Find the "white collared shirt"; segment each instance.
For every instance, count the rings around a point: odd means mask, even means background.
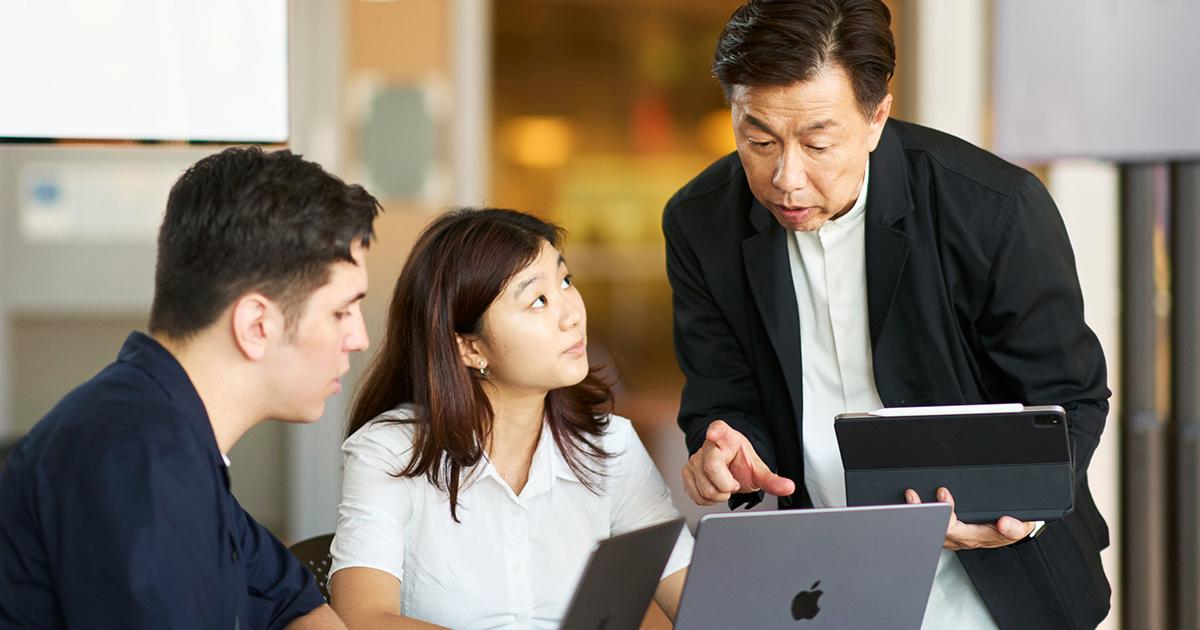
[[[846,505],[845,475],[834,430],[834,416],[846,412],[867,412],[883,407],[875,384],[867,305],[865,233],[866,203],[869,175],[869,162],[859,197],[848,213],[812,232],[793,232],[788,244],[790,262],[800,321],[803,394],[803,442],[805,485],[816,507],[841,507]],[[953,551],[942,550],[922,630],[988,629],[997,627]]]
[[[438,490],[424,478],[399,478],[389,475],[402,469],[411,457],[413,424],[371,422],[345,441],[343,487],[330,574],[347,567],[368,567],[388,572],[402,581],[400,614],[454,628],[557,628],[596,541],[678,517],[670,492],[627,419],[613,415],[600,443],[613,457],[603,465],[608,475],[599,479],[602,492],[596,495],[580,482],[557,447],[548,426],[544,425],[532,460],[527,483],[518,496],[485,458],[473,476],[465,474],[458,505],[459,524],[451,519],[447,493]],[[662,577],[686,567],[690,561],[693,539],[684,527]],[[410,419],[411,408],[401,407],[376,419]]]

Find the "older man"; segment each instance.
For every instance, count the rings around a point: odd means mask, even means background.
[[[1013,402],[1063,405],[1067,410],[1076,481],[1074,513],[1043,528],[1008,517],[981,526],[951,520],[926,614],[924,628],[1085,628],[1097,626],[1109,610],[1110,589],[1098,558],[1109,536],[1088,489],[1086,470],[1103,428],[1108,408],[1104,358],[1099,343],[1083,321],[1083,305],[1071,248],[1058,211],[1042,184],[1031,174],[955,137],[890,118],[894,50],[889,11],[879,0],[752,0],[735,12],[719,38],[712,69],[731,106],[737,151],[710,166],[669,200],[664,213],[668,275],[672,284],[677,358],[687,378],[679,419],[692,455],[682,474],[688,494],[698,504],[758,502],[766,490],[784,507],[845,506],[844,473],[832,427],[835,414],[889,406]],[[945,490],[925,500],[954,501]]]

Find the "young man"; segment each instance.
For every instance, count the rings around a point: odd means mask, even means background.
[[[1084,321],[1082,298],[1070,244],[1057,208],[1041,183],[1028,172],[946,134],[891,118],[888,85],[896,60],[888,10],[880,0],[752,0],[736,11],[718,40],[713,69],[730,103],[737,150],[700,173],[668,202],[663,218],[679,363],[687,378],[679,418],[692,456],[683,471],[685,488],[696,504],[759,502],[761,490],[779,497],[780,507],[845,506],[844,470],[832,427],[835,414],[894,406],[1015,402],[1063,405],[1067,411],[1076,480],[1074,513],[1043,528],[1005,516],[993,524],[965,524],[952,517],[924,621],[924,629],[1091,628],[1108,614],[1110,590],[1098,556],[1109,534],[1088,490],[1087,469],[1108,412],[1104,353]],[[908,499],[953,501],[952,488],[935,496]]]
[[[148,334],[131,333],[115,362],[69,394],[14,448],[0,479],[0,628],[118,627],[123,628],[344,628],[323,600],[313,577],[276,538],[249,516],[230,493],[226,454],[248,429],[268,419],[310,423],[321,417],[327,397],[338,392],[351,353],[364,350],[368,343],[359,305],[368,285],[364,258],[380,205],[362,187],[348,185],[288,151],[266,153],[257,148],[233,148],[203,159],[188,170],[172,188],[159,238],[155,293]]]

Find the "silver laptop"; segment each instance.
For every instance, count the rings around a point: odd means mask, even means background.
[[[832,629],[917,629],[921,625],[949,519],[949,505],[931,504],[715,514],[702,517],[675,627],[679,629],[738,628],[805,630]]]
[[[597,543],[560,626],[560,630],[633,630],[638,628],[645,615],[684,524],[684,519],[678,518],[663,523],[612,537]]]

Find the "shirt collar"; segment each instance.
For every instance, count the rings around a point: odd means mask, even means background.
[[[178,411],[178,419],[189,427],[198,440],[206,444],[214,462],[224,462],[224,456],[219,452],[210,420],[203,402],[183,367],[173,355],[155,339],[135,330],[127,338],[118,354],[118,361],[132,365],[146,372],[163,390]]]
[[[194,388],[182,366],[172,354],[156,340],[142,332],[134,331],[127,338],[118,354],[118,361],[127,362],[145,371],[166,390],[167,394],[177,403],[187,403],[193,396],[198,401]]]
[[[565,457],[555,442],[549,421],[544,420],[536,447],[531,461],[529,475],[521,495],[523,499],[531,498],[549,490],[555,478],[578,483],[582,483],[568,463]],[[482,469],[479,475],[471,475],[473,481],[489,476],[511,493],[511,489],[485,454]]]
[[[551,464],[551,471],[554,476],[563,480],[578,483],[582,483],[567,461],[564,455],[555,442],[548,422],[543,426],[542,439],[547,442],[547,450],[552,453]]]

